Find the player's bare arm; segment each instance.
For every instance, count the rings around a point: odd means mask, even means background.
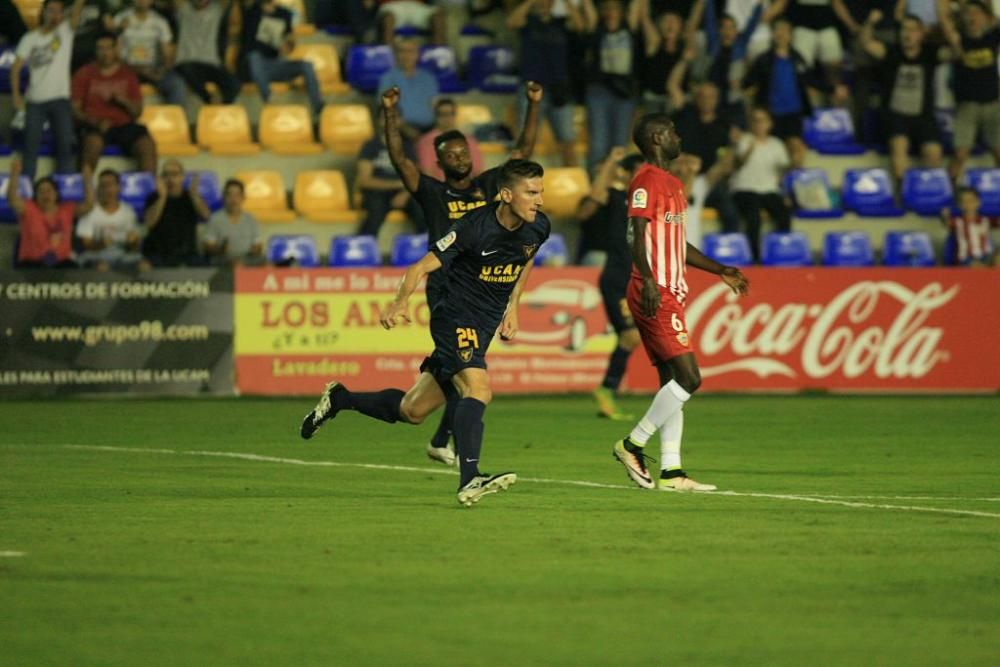
[[[528,105],[521,132],[510,155],[511,158],[529,159],[534,151],[537,135],[540,105],[544,93],[543,86],[533,81],[527,81],[525,95],[528,101]]]
[[[738,267],[723,265],[708,257],[688,242],[687,247],[687,264],[694,267],[717,275],[737,294],[742,296],[748,294],[749,288],[749,281]]]
[[[397,325],[400,320],[410,323],[411,319],[407,313],[408,300],[425,276],[441,268],[442,264],[435,254],[427,253],[422,259],[408,268],[401,281],[394,300],[382,314],[380,318],[381,325],[387,330],[391,329]]]
[[[641,314],[647,317],[654,317],[659,308],[661,299],[659,289],[653,275],[647,259],[647,252],[645,238],[646,227],[650,223],[647,219],[633,216],[629,218],[629,238],[633,263],[642,278],[641,299]]]
[[[515,285],[512,293],[499,330],[501,340],[508,341],[513,340],[517,335],[519,328],[518,311],[521,294],[528,281],[528,277],[534,262],[529,261],[525,266]]]
[[[416,165],[405,155],[399,121],[398,106],[401,95],[399,88],[394,86],[387,90],[381,97],[382,109],[384,116],[384,139],[393,167],[399,175],[405,188],[412,193],[416,192],[419,186],[420,172]]]

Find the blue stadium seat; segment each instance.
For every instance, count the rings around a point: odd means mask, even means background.
[[[737,266],[749,266],[754,262],[748,238],[742,233],[714,233],[704,235],[702,251],[708,256],[721,263]]]
[[[534,262],[535,265],[551,266],[562,266],[567,263],[569,255],[567,246],[564,236],[558,233],[550,233],[549,237],[538,249],[535,255]]]
[[[85,196],[83,178],[81,174],[60,174],[54,173],[50,175],[55,181],[62,201],[69,202],[82,202]]]
[[[908,231],[891,231],[886,233],[883,246],[883,265],[897,267],[903,266],[926,267],[935,265],[935,257],[932,243],[928,234],[924,232]]]
[[[783,180],[783,189],[786,195],[791,197],[795,205],[795,215],[802,218],[821,219],[839,218],[843,216],[843,212],[835,200],[834,192],[827,175],[823,169],[815,168],[811,169],[796,169],[788,171]]]
[[[800,267],[813,265],[808,237],[803,232],[793,232],[783,233],[773,232],[765,235],[763,240],[761,256],[762,264],[766,266],[783,267]]]
[[[394,57],[391,47],[387,45],[359,45],[350,47],[347,57],[346,66],[346,74],[348,83],[355,89],[367,93],[375,93],[378,85],[378,81],[382,74],[394,67]]]
[[[842,201],[845,209],[852,211],[861,216],[872,217],[898,217],[903,215],[904,211],[895,204],[894,193],[891,177],[886,169],[880,168],[872,169],[849,169],[845,171],[843,186]]]
[[[904,205],[908,209],[925,216],[938,216],[943,208],[952,206],[954,201],[952,186],[947,173],[942,167],[933,169],[909,169],[904,176],[902,186],[902,194]]]
[[[515,57],[513,51],[505,46],[473,46],[469,52],[469,60],[467,66],[467,73],[470,87],[479,89],[483,92],[500,93],[507,93],[514,92],[518,88],[520,81],[514,70]]]
[[[267,256],[269,261],[277,265],[288,266],[313,267],[319,266],[319,254],[317,246],[312,236],[304,235],[277,235],[269,238]]]
[[[156,182],[154,175],[148,172],[123,172],[121,176],[121,187],[120,196],[123,201],[131,205],[135,210],[140,219],[145,209],[146,198],[157,189]]]
[[[439,88],[442,93],[457,93],[466,91],[466,85],[459,80],[457,58],[454,50],[447,46],[428,46],[420,48],[419,66],[435,75],[438,82]]]
[[[828,232],[824,237],[823,260],[823,266],[840,267],[859,267],[872,266],[874,262],[874,253],[869,235],[864,232],[855,231],[851,232]]]
[[[390,263],[394,266],[408,266],[418,261],[426,255],[428,251],[428,234],[399,234],[394,238],[390,257]]]
[[[370,267],[381,266],[382,262],[376,238],[372,236],[342,236],[332,238],[328,265],[336,267]]]
[[[966,170],[965,183],[978,192],[981,200],[981,214],[989,216],[1000,216],[1000,168],[975,168]]]
[[[213,212],[219,210],[223,204],[221,187],[217,173],[210,170],[201,170],[199,171],[191,171],[185,173],[184,182],[185,187],[189,187],[193,174],[199,174],[199,178],[198,191],[204,201]]]
[[[816,109],[812,116],[806,119],[803,137],[808,146],[822,154],[841,155],[859,155],[865,153],[865,148],[856,141],[854,128],[852,119],[848,110],[838,108]]]
[[[7,199],[7,193],[10,177],[6,172],[0,175],[0,222],[17,222],[17,218]],[[33,187],[29,177],[21,175],[19,185],[19,193],[23,199],[30,199],[33,195]]]

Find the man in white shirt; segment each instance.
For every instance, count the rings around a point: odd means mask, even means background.
[[[97,190],[97,203],[89,213],[82,217],[77,225],[76,234],[85,249],[79,256],[80,265],[103,271],[113,269],[139,267],[142,271],[150,266],[139,252],[141,236],[136,214],[130,204],[120,201],[120,175],[114,170],[106,169],[100,173]]]
[[[19,112],[23,111],[25,144],[23,155],[23,173],[34,180],[44,123],[48,121],[52,129],[55,146],[57,172],[68,173],[73,171],[73,120],[70,99],[70,75],[74,33],[79,21],[85,0],[75,0],[67,18],[64,12],[64,0],[46,0],[43,5],[41,25],[23,36],[18,45],[10,74],[13,104]],[[32,75],[24,98],[21,93],[21,71],[26,63]]]
[[[120,30],[120,44],[122,52],[122,60],[136,72],[142,82],[154,85],[163,101],[168,104],[183,105],[185,98],[185,87],[183,79],[173,70],[175,51],[173,33],[167,20],[159,14],[151,10],[152,0],[134,0],[133,8],[120,12],[114,18],[115,27]]]

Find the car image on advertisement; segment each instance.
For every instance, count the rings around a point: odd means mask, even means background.
[[[520,330],[512,344],[559,346],[571,351],[581,351],[590,336],[605,333],[608,327],[600,292],[595,285],[581,280],[567,279],[558,279],[545,282],[524,293],[521,299]]]

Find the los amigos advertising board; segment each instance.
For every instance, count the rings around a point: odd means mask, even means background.
[[[720,391],[827,389],[837,391],[997,391],[1000,387],[1000,273],[957,269],[751,269],[746,270],[752,284],[749,297],[739,298],[713,276],[691,270],[686,320],[704,379],[703,390]],[[429,314],[421,289],[410,299],[410,323],[385,332],[379,324],[379,315],[392,299],[403,271],[396,269],[260,269],[238,269],[236,276],[235,337],[237,389],[246,394],[313,394],[332,378],[360,390],[410,386],[432,345],[428,330]],[[594,268],[540,268],[533,271],[521,302],[519,335],[511,344],[495,338],[488,356],[492,384],[499,393],[588,391],[599,384],[615,338],[608,328]],[[634,391],[654,390],[658,381],[641,348],[632,356],[624,388]]]

